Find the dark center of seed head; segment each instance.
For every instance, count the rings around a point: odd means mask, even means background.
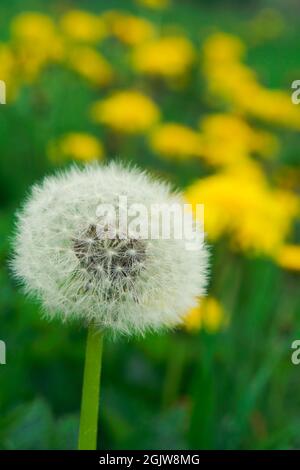
[[[110,236],[110,229],[108,226],[98,227],[91,225],[79,236],[73,240],[73,248],[82,268],[90,274],[92,278],[108,277],[110,281],[123,281],[134,279],[143,269],[146,256],[146,248],[144,240],[128,238],[122,239],[116,234],[113,239]]]

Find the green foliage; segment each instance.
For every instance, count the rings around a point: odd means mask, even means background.
[[[229,326],[224,330],[212,335],[202,331],[193,335],[180,331],[160,336],[153,335],[143,339],[119,340],[113,343],[106,342],[104,350],[103,389],[100,405],[100,440],[102,448],[129,449],[185,449],[279,449],[300,447],[300,369],[290,363],[290,344],[300,333],[299,277],[283,272],[267,259],[252,259],[233,254],[223,248],[227,244],[223,240],[212,249],[212,271],[210,292],[220,298],[230,315]],[[86,111],[93,100],[93,93],[81,80],[68,72],[53,68],[45,72],[35,88],[23,88],[20,98],[12,105],[0,107],[0,197],[3,202],[0,217],[0,338],[7,344],[7,365],[0,365],[0,449],[72,449],[76,447],[84,352],[85,334],[77,325],[62,325],[58,322],[49,323],[41,318],[39,305],[26,298],[9,274],[10,241],[13,231],[13,213],[24,197],[29,185],[54,168],[44,154],[48,140],[75,129],[86,131]],[[205,2],[177,2],[169,12],[148,12],[149,18],[162,26],[178,21],[197,40],[205,36],[205,31],[217,28],[246,35],[244,26],[248,15],[238,3],[224,12],[217,1],[213,6]],[[287,70],[297,70],[299,33],[293,19],[285,40],[277,39],[252,47],[249,58],[250,64],[264,73],[269,87],[290,84]],[[187,165],[157,159],[137,140],[127,142],[122,156],[167,177],[177,185],[184,187],[205,171],[192,162]],[[189,90],[165,99],[164,110],[166,119],[189,122],[205,110],[206,103],[191,101],[188,93],[201,87],[200,77],[194,76]],[[8,20],[24,8],[23,2],[15,0],[0,5],[1,39],[6,39]],[[282,136],[287,139],[282,155],[283,162],[298,166],[299,136]],[[31,0],[26,3],[26,8],[49,12],[56,16],[64,1],[44,2]],[[85,8],[98,11],[99,1],[85,1]],[[116,47],[111,56],[116,63],[121,59]],[[119,7],[125,2],[113,1],[109,7]],[[188,100],[192,105],[183,113],[184,105]],[[131,10],[138,12],[142,8],[132,4]],[[277,57],[285,57],[285,63],[280,64]]]

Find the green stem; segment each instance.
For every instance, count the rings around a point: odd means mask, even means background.
[[[97,331],[93,325],[91,325],[88,330],[83,383],[80,422],[78,448],[80,450],[96,450],[97,446],[97,434],[98,420],[101,368],[103,344],[103,333]]]

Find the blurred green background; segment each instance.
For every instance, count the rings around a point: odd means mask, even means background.
[[[291,82],[300,78],[300,7],[297,1],[215,1],[111,0],[107,2],[54,0],[50,2],[10,0],[0,4],[0,77],[7,85],[7,104],[0,107],[0,188],[1,198],[0,337],[7,345],[7,365],[0,365],[0,449],[76,449],[86,332],[76,326],[44,321],[41,317],[39,305],[24,296],[12,278],[8,269],[15,214],[32,184],[47,174],[76,162],[83,165],[96,158],[103,163],[112,159],[131,161],[170,181],[185,192],[189,201],[205,203],[206,228],[211,251],[212,270],[208,296],[202,305],[188,313],[185,325],[173,333],[105,342],[99,449],[283,449],[300,447],[300,368],[291,363],[291,342],[300,337],[300,309],[299,286],[300,257],[299,202],[300,175],[299,156],[300,105],[291,105]]]

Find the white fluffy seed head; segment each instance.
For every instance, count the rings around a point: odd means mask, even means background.
[[[151,204],[184,204],[181,195],[172,193],[169,186],[136,169],[129,169],[116,164],[106,166],[92,165],[81,169],[74,167],[70,170],[47,178],[40,184],[33,187],[30,196],[18,216],[14,255],[12,266],[14,273],[23,284],[27,293],[32,294],[40,300],[48,317],[52,318],[58,316],[64,320],[78,319],[86,325],[92,322],[114,334],[142,334],[147,331],[173,327],[181,322],[188,309],[193,307],[198,297],[204,295],[207,275],[207,252],[203,243],[199,242],[198,250],[189,250],[185,239],[144,239],[137,237],[122,237],[118,233],[114,239],[105,235],[110,228],[102,225],[96,210],[102,204],[112,204],[118,207],[120,195],[126,196],[128,206],[135,203],[142,204],[150,210]]]

